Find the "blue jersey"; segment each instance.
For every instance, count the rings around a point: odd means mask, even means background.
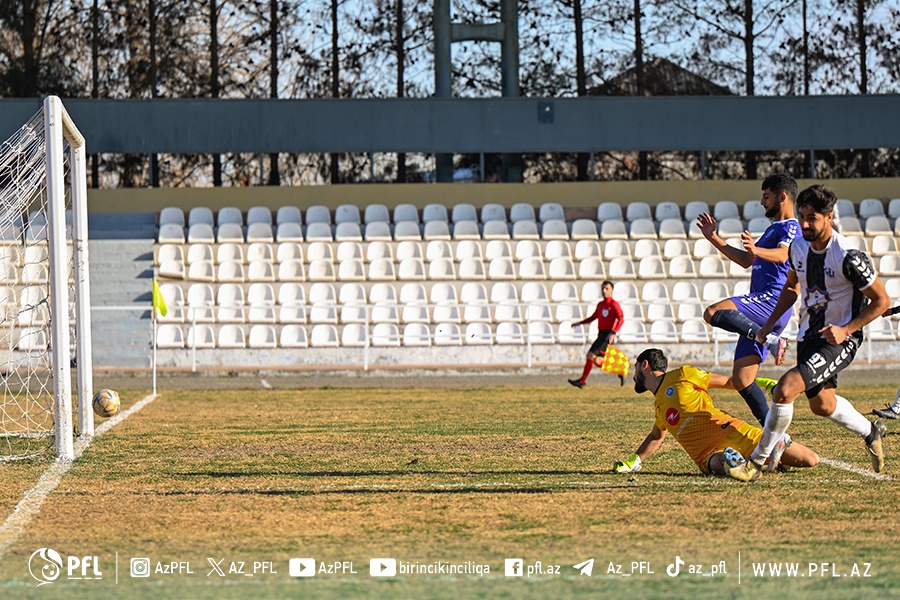
[[[755,257],[752,264],[750,287],[750,293],[756,293],[767,291],[772,291],[776,293],[776,297],[785,284],[789,266],[787,261],[783,263],[774,263]],[[756,243],[757,248],[774,249],[781,245],[789,246],[799,233],[799,222],[794,218],[776,222],[769,226]]]

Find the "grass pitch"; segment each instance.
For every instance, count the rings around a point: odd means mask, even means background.
[[[900,567],[896,555],[899,528],[892,517],[900,489],[896,476],[897,426],[886,437],[888,477],[872,478],[863,442],[798,403],[791,431],[794,438],[839,464],[769,476],[751,485],[704,477],[671,437],[637,475],[611,474],[611,463],[632,453],[652,426],[652,398],[625,388],[597,385],[584,389],[519,387],[198,391],[167,392],[92,443],[0,562],[0,594],[4,598],[64,597],[69,598],[216,598],[231,597],[438,598],[601,597],[620,598],[885,598],[900,591]],[[59,579],[39,587],[29,572],[29,557],[40,548],[54,548],[63,558],[96,556],[102,580],[71,579],[65,565]],[[0,510],[5,518],[51,462],[49,458],[0,465]],[[846,386],[841,390],[864,413],[894,393],[893,386]],[[369,568],[373,558],[394,558],[400,570],[412,567],[435,572],[372,578]],[[752,418],[736,392],[715,391],[716,404],[738,416]],[[291,558],[316,558],[315,577],[290,577]],[[149,558],[149,577],[131,577],[131,558]],[[506,559],[521,559],[522,577],[505,577]],[[124,409],[144,396],[141,391],[122,391]],[[594,558],[591,578],[572,566]],[[447,573],[450,564],[464,572]]]

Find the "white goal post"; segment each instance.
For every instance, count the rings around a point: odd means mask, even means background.
[[[0,400],[0,461],[46,454],[48,437],[54,439],[57,458],[74,459],[73,404],[77,409],[79,434],[93,436],[90,309],[85,141],[58,97],[48,96],[37,113],[0,147],[0,361],[2,393]],[[73,393],[72,370],[77,374],[77,393]]]

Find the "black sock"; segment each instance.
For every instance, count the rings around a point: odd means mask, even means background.
[[[743,397],[753,414],[760,423],[764,425],[768,410],[768,404],[765,392],[759,385],[754,382],[738,392]]]
[[[730,310],[719,310],[714,313],[710,321],[712,326],[728,331],[733,332],[750,339],[755,339],[756,334],[761,327],[755,323],[745,315],[736,310],[728,309]]]

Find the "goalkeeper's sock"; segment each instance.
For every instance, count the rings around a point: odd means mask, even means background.
[[[710,324],[715,327],[731,332],[736,333],[744,337],[755,340],[756,333],[759,331],[760,327],[745,315],[736,310],[730,309],[725,310],[717,310],[710,320]]]
[[[782,439],[792,420],[793,412],[793,403],[781,404],[774,403],[767,416],[765,426],[756,447],[750,457],[757,465],[762,465],[768,459],[777,443]]]
[[[847,399],[839,395],[834,396],[837,400],[835,410],[827,418],[849,430],[864,438],[869,435],[871,428],[871,422],[858,412]]]
[[[756,419],[762,424],[764,424],[769,410],[766,395],[762,388],[755,381],[738,392],[745,401]]]
[[[580,379],[582,384],[585,384],[590,373],[594,365],[593,360],[587,359],[584,367],[582,375]]]

